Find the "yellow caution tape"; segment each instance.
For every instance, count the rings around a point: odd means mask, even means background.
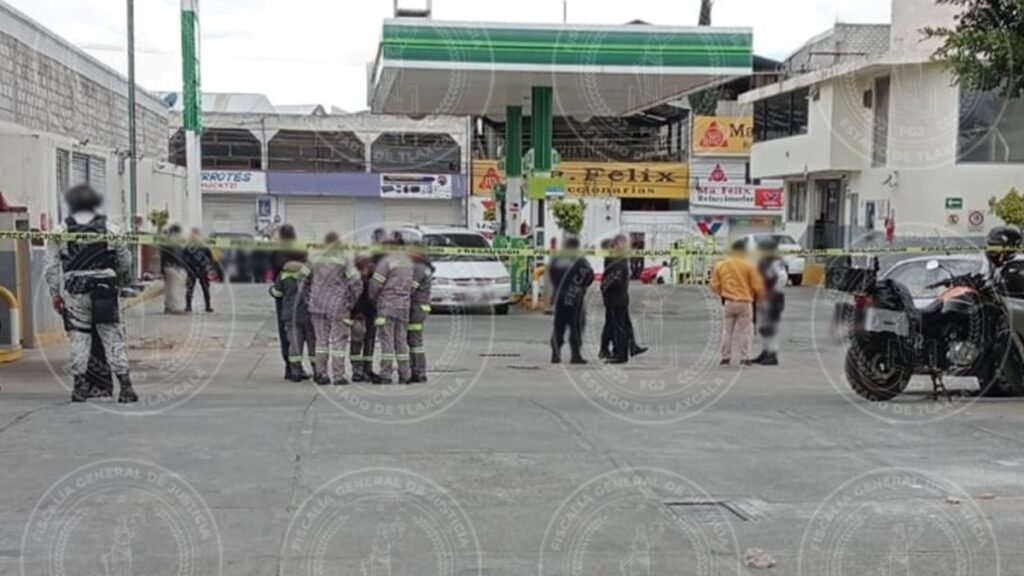
[[[204,246],[213,249],[227,249],[265,251],[318,251],[328,247],[322,243],[297,241],[288,243],[250,239],[218,238],[199,243],[189,239],[144,233],[105,234],[28,231],[0,231],[0,240],[73,242],[105,242],[116,245],[167,246],[187,247]],[[561,251],[535,247],[503,248],[474,248],[443,246],[390,246],[341,243],[331,248],[368,253],[407,251],[415,250],[434,256],[495,256],[503,258],[540,258],[562,253]],[[876,246],[841,249],[808,249],[791,252],[777,252],[782,256],[820,256],[970,254],[1001,250],[973,245],[914,246]],[[681,247],[661,250],[632,250],[624,253],[598,249],[583,249],[572,253],[577,256],[651,258],[675,258],[691,256],[725,256],[729,250],[716,247]]]

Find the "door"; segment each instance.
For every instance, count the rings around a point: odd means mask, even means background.
[[[383,200],[385,221],[388,225],[407,224],[418,224],[456,226],[464,226],[464,219],[460,217],[460,200]]]
[[[349,198],[328,198],[290,197],[284,200],[284,222],[294,225],[300,239],[310,241],[320,242],[328,232],[335,232],[340,235],[342,239],[348,239],[356,229],[356,200]],[[375,223],[365,222],[365,226],[371,226]]]
[[[837,179],[819,180],[815,182],[816,188],[817,203],[816,218],[814,226],[814,247],[818,249],[839,248],[843,247],[842,204],[842,181]]]
[[[205,234],[216,233],[238,233],[255,234],[257,219],[256,198],[246,197],[229,198],[203,195],[203,226]]]

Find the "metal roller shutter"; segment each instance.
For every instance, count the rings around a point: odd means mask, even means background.
[[[203,220],[204,230],[207,234],[212,233],[242,233],[255,234],[257,211],[255,198],[223,198],[203,196]]]
[[[284,203],[284,222],[294,225],[300,239],[311,241],[321,241],[328,232],[334,231],[344,238],[356,230],[356,203],[355,199],[335,198],[287,198]]]
[[[71,161],[71,170],[69,186],[75,186],[81,184],[89,184],[90,156],[76,152],[72,154]]]
[[[457,208],[459,204],[457,200],[384,200],[384,214],[387,224],[400,224],[405,223],[435,225],[460,226],[465,224],[463,219],[459,217]]]

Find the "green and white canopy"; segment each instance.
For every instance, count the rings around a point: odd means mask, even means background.
[[[752,73],[752,32],[748,29],[700,27],[665,27],[635,24],[615,26],[526,25],[399,19],[385,21],[378,55],[370,73],[369,104],[373,112],[410,115],[441,114],[504,116],[506,106],[524,104],[533,86],[552,86],[555,115],[581,117],[626,115],[669,100],[689,91]]]

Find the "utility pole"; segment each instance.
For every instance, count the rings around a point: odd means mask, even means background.
[[[202,99],[200,76],[200,62],[199,0],[182,0],[181,25],[183,72],[183,122],[186,150],[186,186],[188,201],[188,218],[198,224],[201,220],[201,167]]]
[[[567,10],[568,10],[567,6],[568,0],[563,0],[563,24],[567,24]]]
[[[138,210],[137,197],[137,141],[136,108],[135,46],[134,13],[134,0],[127,0],[127,60],[128,92],[127,96],[129,149],[128,154],[130,221],[128,227],[131,233],[138,233],[137,215]],[[132,274],[134,278],[138,273],[137,265],[139,261],[138,254],[141,247],[136,246],[133,251]]]

